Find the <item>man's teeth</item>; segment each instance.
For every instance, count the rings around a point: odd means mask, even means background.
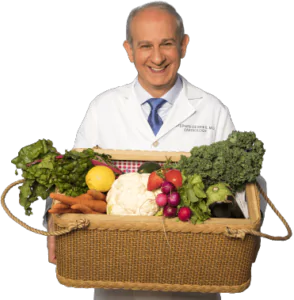
[[[165,69],[165,66],[164,68],[156,69],[151,67],[152,70],[157,72],[161,71]]]

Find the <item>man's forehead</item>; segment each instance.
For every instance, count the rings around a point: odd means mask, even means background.
[[[176,17],[168,12],[164,10],[156,8],[151,9],[151,8],[138,12],[137,16],[136,14],[131,22],[131,27],[133,27],[132,25],[141,26],[147,26],[151,24],[151,23],[155,24],[159,24],[165,22],[163,23],[168,24],[171,26],[176,25]]]
[[[147,41],[151,42],[157,40],[155,41],[159,42],[165,39],[177,39],[177,25],[175,16],[174,16],[167,12],[162,10],[157,10],[155,11],[143,11],[139,13],[134,18],[131,24],[131,32],[134,40],[141,41]]]
[[[163,9],[156,7],[150,7],[142,10],[137,13],[134,18],[145,17],[149,18],[153,17],[157,17],[161,18],[165,15],[169,16],[174,17],[171,13],[164,9]]]

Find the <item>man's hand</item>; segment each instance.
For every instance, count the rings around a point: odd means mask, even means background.
[[[48,236],[47,239],[48,257],[49,262],[55,264],[56,264],[57,260],[56,259],[56,255],[55,251],[56,249],[55,236]],[[48,232],[53,231],[54,231],[53,217],[49,213],[48,220]]]
[[[56,262],[56,258],[55,249],[56,249],[55,244],[55,236],[48,236],[47,239],[48,256],[48,259],[50,263],[56,264],[57,260]]]

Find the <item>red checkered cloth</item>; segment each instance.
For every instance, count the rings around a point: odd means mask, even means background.
[[[125,173],[136,172],[139,168],[145,161],[132,161],[128,160],[122,161],[123,160],[119,160],[117,161],[113,161],[113,164],[117,167],[122,171]],[[157,162],[161,165],[163,165],[163,163],[161,162]]]

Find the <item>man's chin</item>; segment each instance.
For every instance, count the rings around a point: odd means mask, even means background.
[[[144,88],[147,90],[151,89],[154,90],[166,92],[167,91],[173,86],[175,82],[177,77],[173,78],[169,76],[170,77],[165,77],[165,78],[157,76],[148,76],[148,80],[142,80],[142,76],[141,79],[139,76],[139,81],[143,87]]]
[[[170,80],[172,79],[168,80],[154,80],[149,84],[155,89],[163,89],[168,88],[173,86],[174,82],[174,80]]]

